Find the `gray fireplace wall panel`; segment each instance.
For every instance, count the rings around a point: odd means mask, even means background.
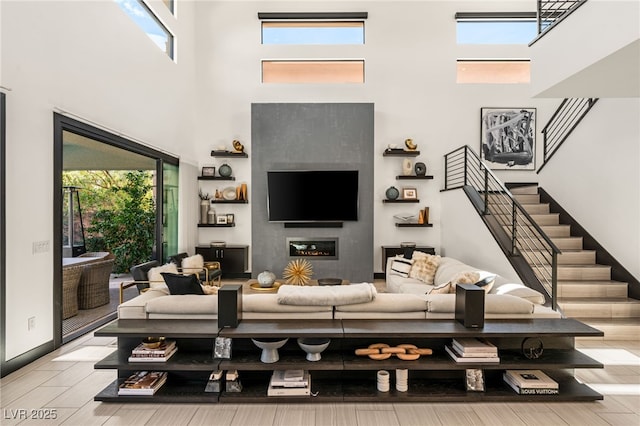
[[[272,270],[279,278],[290,259],[286,242],[288,238],[339,238],[338,260],[315,260],[311,257],[306,258],[313,265],[313,278],[334,277],[348,279],[352,282],[371,282],[373,278],[373,211],[374,103],[256,103],[252,105],[251,152],[252,195],[251,200],[252,226],[252,274],[255,278],[262,270]],[[342,228],[285,228],[283,223],[269,223],[267,215],[267,191],[266,178],[268,170],[359,170],[359,217],[357,221],[345,221]]]

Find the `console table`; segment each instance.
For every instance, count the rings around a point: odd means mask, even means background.
[[[118,320],[95,332],[95,336],[117,336],[118,350],[95,365],[96,369],[118,369],[118,378],[94,398],[99,402],[209,402],[229,403],[298,402],[463,402],[514,401],[523,402],[590,401],[602,399],[602,395],[574,379],[573,368],[603,368],[602,364],[575,349],[574,337],[603,336],[602,332],[573,319],[487,320],[483,329],[470,329],[453,320],[328,320],[307,321],[285,320],[243,320],[237,328],[218,329],[216,321],[194,320]],[[502,372],[508,369],[541,369],[559,383],[560,394],[555,395],[519,395],[512,390],[502,381]],[[444,348],[455,337],[474,337],[487,339],[499,348],[500,363],[458,364],[447,355]],[[318,396],[267,397],[267,388],[271,374],[274,369],[305,369],[311,371],[313,392]],[[178,352],[165,363],[129,363],[127,359],[132,349],[146,336],[162,336],[177,340]],[[393,357],[381,362],[354,355],[355,349],[381,342],[393,345],[408,343],[433,349],[433,355],[421,357],[414,361],[404,361]],[[118,384],[137,370],[170,371],[167,383],[153,396],[117,396]],[[209,373],[218,370],[238,370],[243,389],[240,393],[204,393]],[[392,371],[398,368],[409,369],[409,392],[378,392],[376,388],[376,371],[383,369]],[[260,362],[260,350],[251,342],[251,338],[282,338],[289,337],[288,343],[279,350],[280,361],[270,364]],[[331,343],[318,362],[306,361],[305,354],[296,343],[296,337],[322,337],[331,339]],[[466,392],[463,377],[467,368],[484,370],[486,388],[485,392]],[[545,343],[542,358],[531,360],[522,355],[520,345],[525,337],[537,337]],[[212,359],[214,340],[217,336],[232,338],[232,357],[228,359]]]

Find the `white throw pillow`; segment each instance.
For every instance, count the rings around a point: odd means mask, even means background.
[[[181,265],[182,270],[185,275],[190,274],[196,274],[201,271],[204,267],[204,260],[202,255],[198,254],[191,256],[183,259]]]
[[[541,293],[522,284],[512,283],[502,285],[495,290],[495,294],[501,294],[515,296],[525,299],[535,304],[543,305],[545,302],[545,296]]]
[[[391,264],[391,269],[390,274],[397,275],[406,278],[408,277],[413,263],[412,259],[408,259],[401,256],[395,256]]]
[[[149,282],[151,288],[165,291],[169,293],[169,290],[165,283],[164,278],[161,274],[164,273],[173,273],[177,274],[178,270],[176,265],[172,263],[169,263],[156,267],[150,269],[147,275]]]

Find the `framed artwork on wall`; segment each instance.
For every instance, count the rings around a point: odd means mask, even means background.
[[[481,108],[481,138],[480,155],[482,160],[487,163],[492,170],[535,170],[536,108]]]

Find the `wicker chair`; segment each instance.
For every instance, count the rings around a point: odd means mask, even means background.
[[[109,288],[109,277],[111,273],[115,259],[115,255],[109,254],[101,260],[96,261],[83,266],[83,270],[78,288],[78,305],[79,309],[92,309],[109,303],[110,299]]]
[[[63,268],[62,272],[63,292],[63,319],[67,319],[78,314],[78,288],[81,275],[83,270],[83,266],[70,266]]]

